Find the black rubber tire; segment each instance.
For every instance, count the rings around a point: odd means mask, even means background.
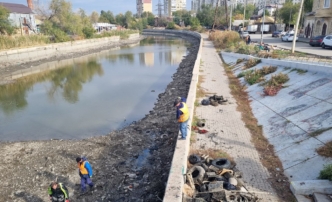
[[[189,174],[189,173],[191,174],[194,181],[196,181],[194,180],[198,181],[202,182],[205,174],[205,169],[204,171],[203,167],[199,166],[194,166],[190,169],[189,169],[187,173]]]
[[[189,163],[193,164],[193,165],[201,162],[201,157],[197,155],[193,154],[194,155],[190,155],[188,159],[189,161]]]
[[[231,167],[231,163],[228,159],[224,158],[221,158],[213,160],[211,164],[216,167],[220,169],[224,169],[222,168],[229,169]]]
[[[209,105],[210,105],[210,100],[208,99],[203,99],[201,102],[201,104],[206,106]]]
[[[325,45],[324,43],[320,46],[324,49],[325,49]]]

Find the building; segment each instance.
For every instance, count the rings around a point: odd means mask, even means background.
[[[186,0],[164,0],[164,12],[165,16],[169,16],[170,17],[172,16],[172,12],[174,12],[180,10],[186,10]]]
[[[21,34],[30,34],[36,32],[36,28],[35,15],[32,10],[31,8],[22,4],[0,2],[0,5],[6,8],[10,12],[9,19],[12,25],[20,29],[21,30]]]
[[[313,5],[312,12],[306,14],[304,25],[304,33],[305,37],[309,38],[312,36],[323,35],[327,35],[332,34],[332,6],[331,2],[332,0],[313,0]]]
[[[137,14],[139,17],[145,12],[151,12],[152,14],[152,0],[136,0],[137,7],[136,5],[137,10]]]

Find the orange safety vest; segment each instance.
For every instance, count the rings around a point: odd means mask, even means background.
[[[82,163],[78,163],[78,166],[81,174],[84,175],[88,174],[88,172],[86,168],[85,167],[85,161]]]
[[[181,115],[180,116],[178,120],[178,122],[182,123],[183,122],[187,121],[189,118],[189,111],[187,105],[183,102],[182,101],[183,107],[179,109],[183,114]]]

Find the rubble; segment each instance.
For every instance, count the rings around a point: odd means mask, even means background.
[[[258,198],[253,194],[249,193],[246,189],[242,180],[242,174],[228,159],[224,158],[211,159],[211,157],[204,155],[200,156],[196,154],[191,154],[188,159],[190,163],[190,169],[188,169],[186,176],[186,182],[184,192],[184,200],[182,201],[189,202],[199,201],[202,202],[257,202]]]

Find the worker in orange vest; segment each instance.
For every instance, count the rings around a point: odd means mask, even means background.
[[[91,187],[89,188],[93,188],[94,185],[91,179],[93,174],[92,168],[90,164],[85,157],[77,157],[76,160],[78,164],[79,172],[79,174],[81,178],[81,189],[82,193],[85,193],[86,191],[86,184],[87,184]]]

